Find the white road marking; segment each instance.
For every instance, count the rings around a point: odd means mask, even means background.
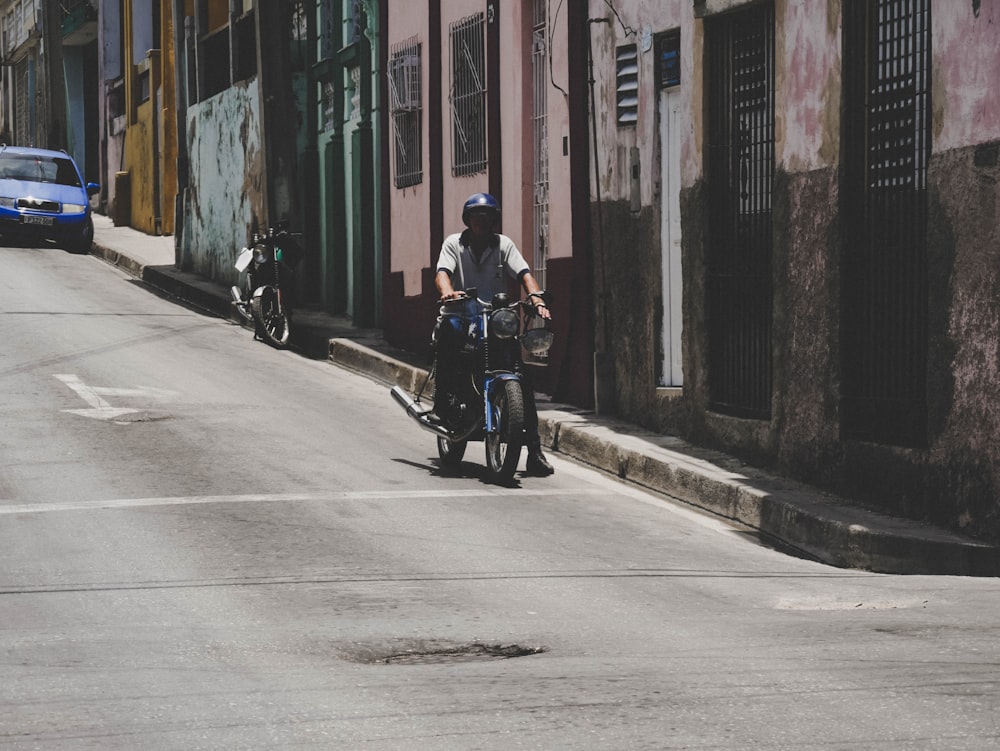
[[[76,374],[59,374],[54,376],[69,387],[89,405],[91,409],[67,409],[61,411],[87,417],[109,421],[113,421],[125,415],[137,413],[143,411],[142,409],[114,407],[102,397],[106,396],[137,397],[152,399],[163,399],[175,396],[177,392],[145,387],[131,388],[92,387],[85,384]]]
[[[469,498],[477,497],[522,496],[538,497],[574,495],[579,496],[604,494],[600,489],[576,489],[528,490],[516,488],[494,488],[490,489],[464,489],[447,491],[429,490],[394,491],[390,490],[346,492],[319,494],[259,494],[113,499],[2,505],[0,500],[0,515],[29,514],[85,510],[120,509],[167,506],[243,503],[331,502],[340,501]]]

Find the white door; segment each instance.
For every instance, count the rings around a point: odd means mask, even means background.
[[[680,136],[681,124],[680,87],[661,90],[660,97],[661,199],[661,253],[662,275],[662,345],[663,359],[659,386],[678,387],[683,386],[681,334],[682,330],[681,224],[680,217]]]

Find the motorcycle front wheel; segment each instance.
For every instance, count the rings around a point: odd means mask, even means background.
[[[290,335],[290,319],[288,311],[280,303],[278,290],[271,286],[265,286],[258,289],[254,294],[252,304],[253,313],[256,323],[257,334],[263,339],[279,349],[287,345]]]
[[[508,484],[512,480],[519,461],[523,441],[524,411],[522,386],[519,380],[504,380],[495,393],[491,405],[493,416],[494,431],[487,434],[485,439],[487,467],[492,479],[499,484]]]
[[[437,437],[437,444],[439,456],[443,465],[449,468],[455,468],[460,465],[465,453],[468,441],[464,440],[460,441],[452,441],[443,437]]]

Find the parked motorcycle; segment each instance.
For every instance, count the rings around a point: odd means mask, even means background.
[[[286,284],[302,255],[301,248],[297,240],[302,234],[289,232],[284,224],[280,224],[255,235],[250,246],[242,248],[234,267],[242,274],[246,270],[245,290],[235,285],[231,287],[232,303],[236,310],[245,320],[254,324],[256,338],[280,348],[287,346],[290,337],[292,312],[291,295]]]
[[[392,396],[421,427],[437,436],[438,454],[444,466],[458,467],[470,441],[484,440],[487,467],[491,480],[500,484],[509,484],[516,470],[524,440],[524,397],[518,348],[523,346],[537,356],[547,352],[553,336],[547,325],[532,327],[531,322],[536,313],[534,304],[528,301],[510,301],[507,294],[499,293],[489,302],[478,300],[475,289],[469,289],[461,299],[445,302],[435,337],[435,356],[432,371],[413,399],[398,385],[391,389]],[[420,401],[431,378],[435,381],[434,408]]]

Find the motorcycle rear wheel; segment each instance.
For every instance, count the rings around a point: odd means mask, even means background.
[[[485,438],[487,467],[492,479],[499,484],[508,484],[512,480],[518,464],[523,443],[524,411],[524,400],[521,382],[517,380],[505,380],[495,394],[491,406],[495,431],[487,434]]]
[[[443,437],[437,437],[437,444],[439,456],[443,465],[450,468],[454,468],[460,465],[465,453],[468,443],[466,440],[458,441],[452,441]]]
[[[271,286],[266,286],[258,289],[253,296],[252,307],[255,320],[257,333],[262,339],[279,348],[283,348],[287,345],[290,335],[290,319],[287,309],[280,305],[278,290]]]

